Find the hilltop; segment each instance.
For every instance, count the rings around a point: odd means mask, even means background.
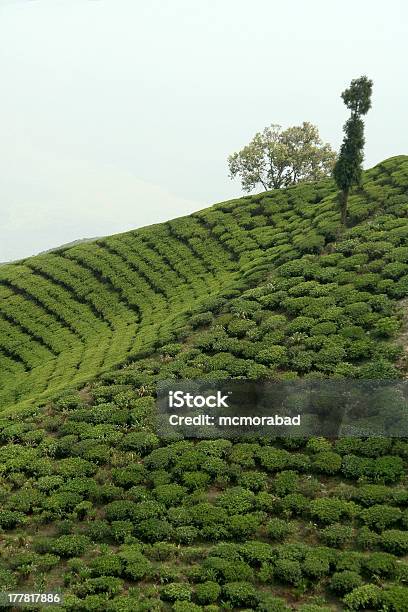
[[[362,186],[351,195],[348,228],[340,230],[335,187],[331,180],[235,199],[169,222],[59,250],[0,268],[0,365],[1,369],[0,460],[0,590],[65,591],[65,610],[122,612],[174,610],[180,612],[239,610],[320,612],[361,608],[405,612],[408,599],[408,442],[404,439],[281,439],[173,441],[159,439],[153,427],[156,383],[166,379],[265,379],[324,378],[396,379],[407,376],[406,311],[408,292],[408,156],[393,157],[365,172]]]

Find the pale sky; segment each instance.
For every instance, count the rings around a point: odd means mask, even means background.
[[[347,115],[339,95],[352,79],[366,74],[374,80],[373,107],[366,120],[366,168],[396,154],[408,154],[407,106],[408,3],[403,0],[129,0],[0,0],[0,262],[20,258],[80,238],[110,234],[173,218],[241,194],[240,182],[228,179],[226,156],[244,146],[257,131],[274,122],[286,127],[308,121],[318,125],[322,138],[338,148],[342,137],[342,127]]]

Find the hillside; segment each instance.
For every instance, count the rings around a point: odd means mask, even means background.
[[[0,268],[0,505],[0,591],[64,591],[66,610],[213,612],[220,610],[300,611],[307,612],[363,608],[399,612],[408,611],[408,442],[404,439],[320,439],[163,441],[154,434],[154,397],[157,381],[175,378],[213,378],[288,379],[300,377],[391,378],[407,377],[406,308],[408,293],[408,157],[395,157],[364,173],[363,185],[350,198],[350,226],[340,233],[335,187],[330,179],[222,203],[187,217],[31,258]]]
[[[49,395],[68,384],[80,384],[115,364],[173,340],[188,322],[192,312],[209,311],[217,300],[235,295],[263,279],[282,263],[298,259],[308,253],[321,253],[334,241],[338,225],[338,215],[333,204],[335,193],[331,180],[319,184],[299,186],[282,192],[271,192],[220,204],[192,215],[166,223],[27,259],[19,263],[2,266],[0,276],[0,401],[2,407]],[[351,221],[364,228],[373,214],[389,214],[404,209],[404,199],[398,201],[405,188],[406,158],[394,158],[366,173],[363,189],[351,198]],[[401,291],[393,297],[402,297],[405,292]],[[361,290],[366,288],[360,280]]]

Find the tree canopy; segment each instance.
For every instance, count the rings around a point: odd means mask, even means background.
[[[336,158],[336,154],[327,143],[322,142],[317,127],[308,122],[304,122],[299,126],[294,126],[283,130],[280,125],[274,124],[257,133],[248,145],[228,158],[229,171],[231,179],[239,176],[244,191],[249,192],[260,186],[266,190],[283,188],[304,181],[311,181],[318,180],[331,174]]]

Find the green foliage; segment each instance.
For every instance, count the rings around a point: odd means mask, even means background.
[[[249,192],[259,185],[266,189],[276,189],[303,181],[315,180],[329,174],[335,159],[335,155],[328,144],[323,144],[316,127],[307,122],[303,122],[302,126],[294,126],[283,131],[279,125],[273,125],[256,134],[252,141],[239,152],[228,157],[230,175],[231,179],[238,175],[241,180],[243,190]]]
[[[189,601],[192,595],[192,591],[191,587],[187,584],[183,583],[171,583],[164,586],[161,590],[161,597],[166,601],[174,602],[177,601]]]
[[[348,543],[351,539],[353,534],[353,529],[349,525],[345,525],[339,524],[334,523],[321,530],[320,534],[323,542],[329,546],[337,547],[341,547]]]
[[[247,582],[229,582],[224,585],[223,590],[223,595],[228,602],[234,607],[251,607],[257,605],[258,597],[257,589],[251,584]]]
[[[396,568],[396,560],[394,556],[388,553],[380,552],[375,552],[370,555],[364,560],[364,565],[365,569],[369,572],[372,577],[377,576],[383,578],[387,578],[391,577],[395,574]]]
[[[400,520],[402,516],[401,509],[383,504],[378,504],[366,509],[361,512],[360,517],[370,528],[374,528],[379,531],[383,531],[387,527],[392,525]]]
[[[358,586],[344,597],[344,602],[347,609],[354,610],[358,610],[362,608],[376,609],[380,606],[382,599],[382,593],[379,586],[372,584],[368,584],[366,585]]]
[[[294,586],[298,586],[302,579],[302,571],[300,562],[296,560],[287,559],[283,558],[284,559],[278,559],[275,564],[274,573],[279,580],[283,582]]]
[[[395,529],[387,530],[382,533],[380,541],[382,547],[388,552],[392,553],[396,555],[405,555],[408,551],[408,532]]]
[[[362,174],[363,149],[365,141],[364,138],[364,124],[360,116],[366,114],[371,106],[372,82],[364,76],[352,81],[350,87],[342,93],[343,100],[346,105],[351,111],[351,115],[344,125],[345,136],[341,147],[339,156],[334,167],[333,175],[337,185],[343,194],[342,217],[342,222],[345,223],[347,208],[347,199],[350,188],[354,185],[360,185]]]
[[[332,475],[337,473],[340,471],[342,464],[342,460],[341,456],[334,452],[330,451],[324,451],[317,453],[313,459],[313,466],[314,470],[320,473]]]
[[[395,612],[404,612],[404,608],[406,608],[406,604],[408,596],[408,587],[394,585],[389,587],[385,589],[382,595],[382,599],[383,609],[388,610]]]
[[[119,555],[113,554],[105,554],[99,556],[92,560],[90,564],[91,571],[94,576],[120,576],[122,571],[123,567],[122,561]]]
[[[220,494],[216,502],[230,514],[240,513],[244,513],[248,511],[253,507],[254,501],[254,493],[250,490],[239,487],[232,487]]]
[[[319,579],[324,576],[329,574],[330,566],[329,560],[326,557],[319,554],[319,550],[314,552],[312,552],[306,556],[302,564],[302,570],[304,574],[310,578],[315,579]]]
[[[273,490],[277,495],[282,496],[295,492],[298,488],[299,484],[299,476],[295,471],[291,470],[285,470],[278,473],[275,477],[273,483]]]
[[[262,518],[262,514],[258,513],[250,513],[245,515],[237,514],[231,515],[228,520],[228,528],[232,536],[237,540],[242,540],[247,538],[255,534],[255,532],[259,529]]]
[[[0,567],[0,588],[5,592],[10,591],[17,586],[17,580],[14,574],[10,571],[4,568]]]
[[[158,502],[168,506],[179,503],[184,497],[186,492],[185,488],[177,484],[164,484],[157,487],[153,490],[153,493]]]
[[[195,596],[197,600],[201,604],[208,604],[215,603],[218,599],[221,593],[221,588],[216,582],[212,581],[207,581],[197,585],[195,589]]]
[[[357,514],[358,510],[358,506],[352,502],[349,502],[334,498],[319,498],[312,501],[310,505],[310,515],[323,523],[334,523],[338,521],[342,518],[351,518]]]
[[[89,546],[90,543],[88,538],[83,535],[62,535],[53,542],[52,547],[53,552],[62,557],[74,557],[82,555],[86,550]]]
[[[361,586],[363,582],[361,576],[357,572],[350,570],[345,570],[340,572],[336,572],[331,576],[330,583],[330,588],[336,593],[341,596],[343,596],[353,590]]]
[[[290,609],[288,605],[286,605],[285,600],[280,597],[277,597],[268,593],[262,592],[259,595],[259,600],[257,609],[263,612],[289,612]]]
[[[293,525],[287,521],[277,518],[272,518],[267,525],[267,533],[270,539],[280,541],[284,539],[293,531]]]

